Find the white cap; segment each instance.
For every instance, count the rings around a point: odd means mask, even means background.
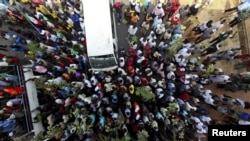
[[[64,101],[61,99],[57,99],[54,101],[58,104],[64,104]]]
[[[114,119],[118,119],[118,113],[112,113],[112,118]]]
[[[12,101],[8,101],[6,104],[6,106],[11,107],[13,106],[13,102]]]
[[[137,120],[141,119],[140,118],[140,114],[137,114],[135,118]]]
[[[139,106],[136,106],[135,108],[135,112],[138,112],[140,110]]]
[[[200,7],[200,4],[194,4],[196,5],[193,7],[198,8]]]
[[[162,3],[158,3],[157,6],[158,7],[162,7]]]
[[[9,137],[13,137],[14,135],[13,131],[12,133],[11,131],[8,135]]]

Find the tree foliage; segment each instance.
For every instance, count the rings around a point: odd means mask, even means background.
[[[170,46],[166,55],[166,58],[169,60],[171,60],[174,56],[176,54],[177,50],[179,50],[183,44],[182,40],[178,39],[179,40],[174,41],[172,45]]]
[[[151,101],[155,101],[155,95],[151,90],[150,88],[145,86],[140,86],[142,87],[136,87],[135,90],[135,94],[140,97],[141,97],[142,101],[147,102]]]

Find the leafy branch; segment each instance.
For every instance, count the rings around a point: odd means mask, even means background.
[[[143,86],[139,87],[136,87],[135,92],[136,95],[141,97],[142,99],[142,101],[147,102],[151,101],[155,101],[155,95],[151,90],[150,88]]]

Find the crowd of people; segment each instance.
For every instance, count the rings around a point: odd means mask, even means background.
[[[127,26],[128,34],[128,47],[119,48],[118,69],[106,72],[94,72],[89,65],[86,48],[85,29],[83,11],[80,0],[61,1],[61,3],[54,3],[49,0],[44,1],[34,1],[27,3],[14,1],[6,5],[1,3],[2,24],[11,24],[11,28],[1,30],[1,37],[11,43],[11,45],[0,45],[0,51],[6,52],[7,48],[24,53],[26,58],[22,59],[12,56],[0,55],[1,60],[0,65],[2,67],[12,64],[17,65],[24,64],[28,66],[28,71],[34,72],[34,77],[24,82],[32,82],[36,83],[39,106],[30,112],[39,111],[38,115],[32,118],[33,123],[41,122],[46,131],[35,136],[33,140],[93,140],[130,140],[135,139],[141,141],[147,140],[154,141],[200,139],[204,139],[208,131],[208,124],[220,124],[209,115],[209,111],[213,109],[228,117],[221,124],[233,124],[250,125],[250,114],[238,111],[239,107],[246,109],[250,109],[250,102],[223,94],[215,94],[205,86],[215,83],[223,85],[232,82],[231,76],[224,73],[222,68],[215,67],[216,62],[221,60],[248,59],[249,55],[241,52],[243,47],[239,45],[227,50],[221,51],[222,42],[234,38],[237,29],[233,26],[245,20],[243,18],[231,21],[223,17],[217,21],[210,19],[195,25],[191,31],[195,38],[184,38],[187,29],[193,27],[198,11],[213,1],[198,1],[192,5],[183,5],[177,0],[170,1],[159,0],[156,5],[151,5],[151,1],[145,0],[143,4],[136,0],[129,0],[129,6],[116,0],[112,6],[115,13],[118,26]],[[20,97],[23,91],[17,82],[19,77],[8,74],[0,75],[0,99],[8,99],[1,111],[0,131],[13,138],[15,117],[12,111],[19,108],[24,103]],[[245,0],[235,8],[226,9],[225,12],[236,10],[240,14],[249,12],[250,4],[249,0]],[[205,48],[201,48],[200,43],[209,40],[209,45]],[[222,27],[228,26],[230,22],[228,30],[222,31]],[[245,64],[243,63],[235,66],[236,68]],[[217,37],[213,34],[220,31]],[[245,80],[246,85],[249,80]],[[149,6],[153,7],[152,11]]]

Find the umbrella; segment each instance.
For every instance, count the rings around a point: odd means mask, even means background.
[[[23,93],[23,88],[21,87],[16,86],[18,87],[3,88],[3,91],[11,95],[20,95],[21,93],[22,91]]]

